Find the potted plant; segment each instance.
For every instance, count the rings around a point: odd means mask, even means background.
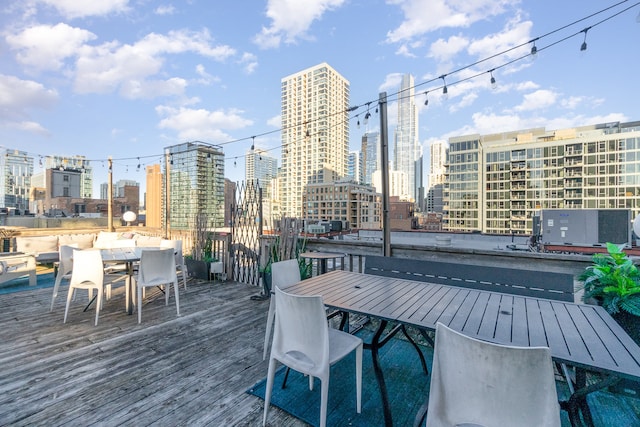
[[[589,302],[594,300],[609,312],[637,343],[640,343],[640,270],[623,250],[623,246],[607,242],[607,254],[599,253],[592,255],[593,264],[585,269],[578,278],[582,283],[581,287],[584,291],[583,301]]]
[[[199,213],[194,218],[192,232],[193,247],[190,255],[185,256],[185,261],[189,275],[195,278],[203,280],[209,280],[210,263],[215,260],[212,255],[212,240],[209,232],[207,228],[207,219],[205,214]]]

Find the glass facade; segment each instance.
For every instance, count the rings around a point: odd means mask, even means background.
[[[171,229],[191,229],[196,215],[203,214],[207,217],[207,226],[212,229],[225,226],[224,221],[224,154],[220,147],[190,142],[165,148],[166,156],[165,173],[168,168],[169,184],[168,195],[169,203],[168,222]]]
[[[29,193],[31,185],[31,178],[33,174],[33,157],[22,151],[10,149],[4,149],[0,151],[0,168],[2,172],[0,175],[0,207],[17,209],[22,213],[29,209]]]

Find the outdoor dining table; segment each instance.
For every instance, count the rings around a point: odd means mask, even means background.
[[[127,277],[127,283],[126,285],[128,290],[126,300],[126,312],[131,315],[133,312],[133,294],[135,291],[133,284],[134,264],[140,261],[141,257],[142,251],[147,250],[157,250],[163,248],[157,247],[136,247],[126,248],[118,248],[100,249],[102,258],[104,264],[124,264]]]
[[[338,259],[342,260],[347,255],[343,253],[317,252],[310,252],[304,252],[299,254],[299,257],[303,258],[317,261],[317,274],[319,275],[323,274],[327,272],[327,265],[329,259],[333,260],[333,268],[336,269],[336,262]],[[344,266],[344,263],[341,264]]]
[[[498,344],[518,346],[545,346],[550,348],[554,362],[564,367],[571,394],[567,401],[560,402],[561,408],[567,410],[573,426],[581,425],[580,411],[586,425],[593,425],[586,397],[590,393],[612,385],[623,379],[640,380],[640,348],[602,307],[493,292],[339,270],[335,270],[300,282],[288,288],[286,292],[303,295],[321,295],[326,306],[344,312],[343,325],[350,312],[378,319],[380,325],[371,342],[365,345],[372,351],[372,360],[383,403],[385,426],[393,425],[383,373],[378,361],[378,348],[387,342],[388,337],[382,335],[389,322],[399,325],[415,327],[427,337],[426,331],[435,331],[436,323],[440,322],[471,337]],[[587,385],[587,372],[598,373],[598,382]],[[569,369],[575,369],[575,378],[569,374]]]

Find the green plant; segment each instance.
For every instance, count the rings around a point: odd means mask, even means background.
[[[585,269],[578,278],[582,283],[580,288],[584,290],[583,301],[587,301],[592,298],[596,300],[612,315],[624,311],[640,317],[640,271],[630,258],[622,251],[623,247],[612,243],[607,243],[608,254],[599,253],[592,255],[593,264]]]

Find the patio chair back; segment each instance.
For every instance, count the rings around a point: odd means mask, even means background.
[[[550,351],[548,347],[518,347],[498,345],[470,338],[438,322],[436,329],[436,336],[427,414],[427,427],[434,427],[473,424],[485,426],[560,426],[560,412]]]
[[[74,293],[76,289],[96,290],[97,292],[95,324],[97,327],[100,309],[102,308],[104,289],[104,274],[102,257],[100,251],[96,250],[78,250],[73,252],[73,268],[70,281],[63,323],[66,323],[69,307]]]
[[[63,279],[69,280],[71,278],[71,274],[73,267],[73,263],[72,258],[74,250],[78,247],[77,243],[66,245],[59,246],[59,262],[57,268],[57,272],[54,284],[50,311],[53,311],[55,300],[58,294],[60,285]]]
[[[160,243],[160,248],[170,248],[174,250],[174,255],[177,272],[181,274],[183,283],[183,286],[186,291],[187,287],[187,269],[184,258],[183,254],[182,245],[182,240],[176,240],[162,239]]]
[[[165,285],[165,305],[168,305],[170,290],[170,286],[173,285],[176,302],[177,315],[179,316],[179,295],[174,253],[173,249],[145,249],[141,253],[138,275],[136,279],[137,297],[138,321],[141,324],[142,298],[142,289],[146,287],[160,286]]]
[[[263,352],[263,360],[266,360],[269,341],[270,340],[272,327],[274,320],[276,306],[274,289],[277,287],[284,290],[293,285],[301,280],[301,276],[297,258],[288,260],[272,263],[271,267],[272,275],[272,285],[270,302],[264,341]]]
[[[324,304],[321,296],[303,296],[288,294],[276,286],[275,290],[278,303],[265,395],[265,404],[263,420],[265,426],[269,408],[277,361],[301,373],[321,379],[321,401],[320,426],[325,427],[326,421],[330,366],[343,358],[353,351],[356,350],[356,379],[357,413],[361,412],[362,341],[359,337],[328,327]]]

